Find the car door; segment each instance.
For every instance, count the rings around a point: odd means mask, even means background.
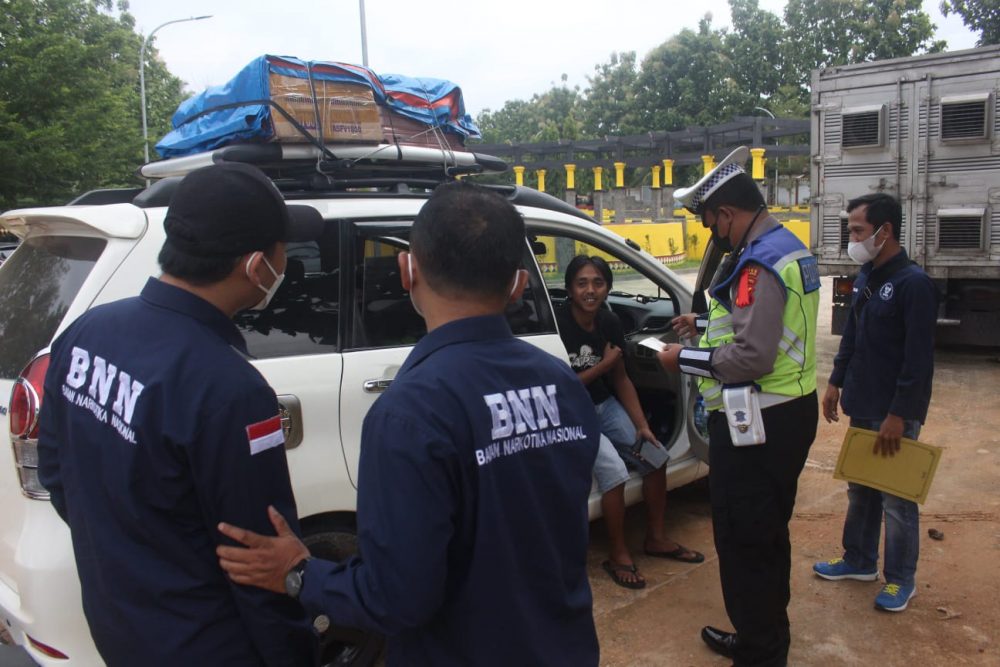
[[[668,482],[672,488],[692,480],[698,473],[698,466],[684,464],[693,458],[707,462],[707,433],[698,428],[694,419],[697,394],[696,387],[686,377],[665,372],[651,349],[639,344],[643,338],[654,337],[666,342],[678,342],[669,323],[676,314],[691,312],[691,291],[679,277],[635,244],[598,225],[567,216],[548,214],[535,217],[525,215],[548,291],[556,306],[565,298],[564,275],[566,264],[577,254],[602,255],[612,267],[615,279],[608,303],[622,322],[626,335],[625,357],[627,370],[640,395],[640,400],[654,431],[671,452],[671,462],[668,467]]]
[[[723,269],[723,260],[726,254],[715,245],[714,240],[710,238],[707,243],[694,285],[692,299],[692,312],[699,314],[705,314],[708,310],[708,292],[712,284],[716,282],[718,272]],[[694,447],[696,455],[704,462],[708,462],[708,446],[707,415],[698,389],[696,376],[688,376],[689,389],[693,398],[692,403],[692,415],[690,428],[702,434],[704,446],[699,445]],[[696,345],[700,336],[691,340],[689,344]]]
[[[351,482],[356,489],[361,448],[361,433],[364,417],[377,398],[387,390],[413,347],[427,333],[424,321],[416,312],[400,280],[397,258],[398,253],[407,250],[411,219],[372,220],[349,221],[344,239],[346,272],[343,308],[344,320],[341,334],[345,342],[340,400],[340,431],[344,458]],[[551,307],[535,262],[526,243],[524,266],[529,271],[529,283],[521,299],[507,307],[506,317],[514,334],[564,359],[566,355],[557,334]]]
[[[339,440],[339,403],[337,395],[342,373],[341,305],[339,225],[331,220],[321,240],[286,244],[287,262],[284,280],[268,307],[261,311],[244,311],[234,319],[245,339],[254,363],[277,394],[285,427],[287,458],[300,516],[305,517],[339,508],[353,508],[353,490],[348,483]]]

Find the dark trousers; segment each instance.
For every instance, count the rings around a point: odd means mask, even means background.
[[[762,445],[733,447],[724,413],[713,411],[708,420],[710,443],[710,488],[715,544],[719,559],[721,584],[727,612],[738,636],[734,659],[735,665],[782,666],[786,664],[790,638],[787,606],[789,601],[790,547],[788,524],[792,515],[799,476],[816,433],[818,418],[817,395],[813,393],[762,411],[767,441]]]

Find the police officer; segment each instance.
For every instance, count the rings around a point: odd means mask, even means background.
[[[736,632],[730,633],[706,625],[701,636],[711,649],[734,660],[736,665],[786,665],[790,636],[786,610],[789,599],[790,549],[788,526],[794,503],[798,479],[816,432],[818,416],[814,347],[820,285],[816,261],[797,238],[770,216],[757,186],[743,168],[749,151],[741,146],[690,188],[679,189],[674,196],[711,228],[714,245],[730,252],[711,289],[705,330],[697,347],[670,345],[658,354],[666,369],[696,375],[709,415],[710,487],[714,534],[726,609]],[[696,316],[686,315],[675,319],[674,327],[682,337],[696,334]],[[758,434],[757,409],[763,426],[762,438]]]
[[[567,364],[514,336],[503,316],[506,304],[520,297],[528,277],[520,267],[525,247],[525,226],[519,214],[505,198],[479,187],[459,182],[440,186],[422,208],[412,226],[410,252],[398,255],[402,281],[429,330],[402,365],[390,388],[375,402],[364,421],[358,485],[359,556],[341,564],[308,558],[308,551],[284,526],[279,513],[271,512],[279,538],[267,538],[227,524],[219,529],[248,548],[220,547],[220,562],[234,580],[298,596],[307,609],[327,615],[334,624],[370,629],[388,635],[387,663],[391,666],[540,665],[594,666],[599,658],[586,565],[588,537],[587,502],[600,431],[589,395]]]
[[[316,662],[317,640],[301,606],[287,597],[232,584],[218,566],[214,551],[221,538],[215,527],[223,519],[267,530],[266,508],[272,504],[294,519],[296,511],[287,468],[277,398],[262,376],[248,361],[245,342],[231,319],[240,309],[265,307],[281,282],[285,265],[284,241],[319,238],[324,221],[313,207],[287,205],[271,181],[254,166],[223,164],[192,171],[177,187],[165,218],[166,239],[159,256],[163,276],[149,279],[139,296],[95,307],[76,320],[52,345],[39,438],[39,474],[57,512],[69,524],[81,583],[84,611],[98,650],[108,665],[311,665]]]

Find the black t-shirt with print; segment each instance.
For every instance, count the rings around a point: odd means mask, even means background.
[[[575,372],[580,373],[597,365],[602,361],[606,343],[610,342],[624,350],[625,343],[624,332],[619,318],[612,311],[603,308],[598,311],[593,331],[586,331],[579,326],[572,315],[571,307],[568,303],[556,310],[557,322],[562,341],[567,350],[571,366]],[[595,405],[603,402],[614,395],[605,374],[586,386]]]

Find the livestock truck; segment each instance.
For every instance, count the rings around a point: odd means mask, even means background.
[[[1000,90],[1000,45],[821,69],[812,73],[811,112],[811,241],[822,275],[833,276],[833,333],[840,334],[846,320],[854,277],[859,268],[847,255],[846,207],[849,200],[868,193],[883,192],[899,197],[903,210],[901,241],[910,257],[930,275],[940,291],[937,338],[943,343],[988,346],[1000,345]]]

